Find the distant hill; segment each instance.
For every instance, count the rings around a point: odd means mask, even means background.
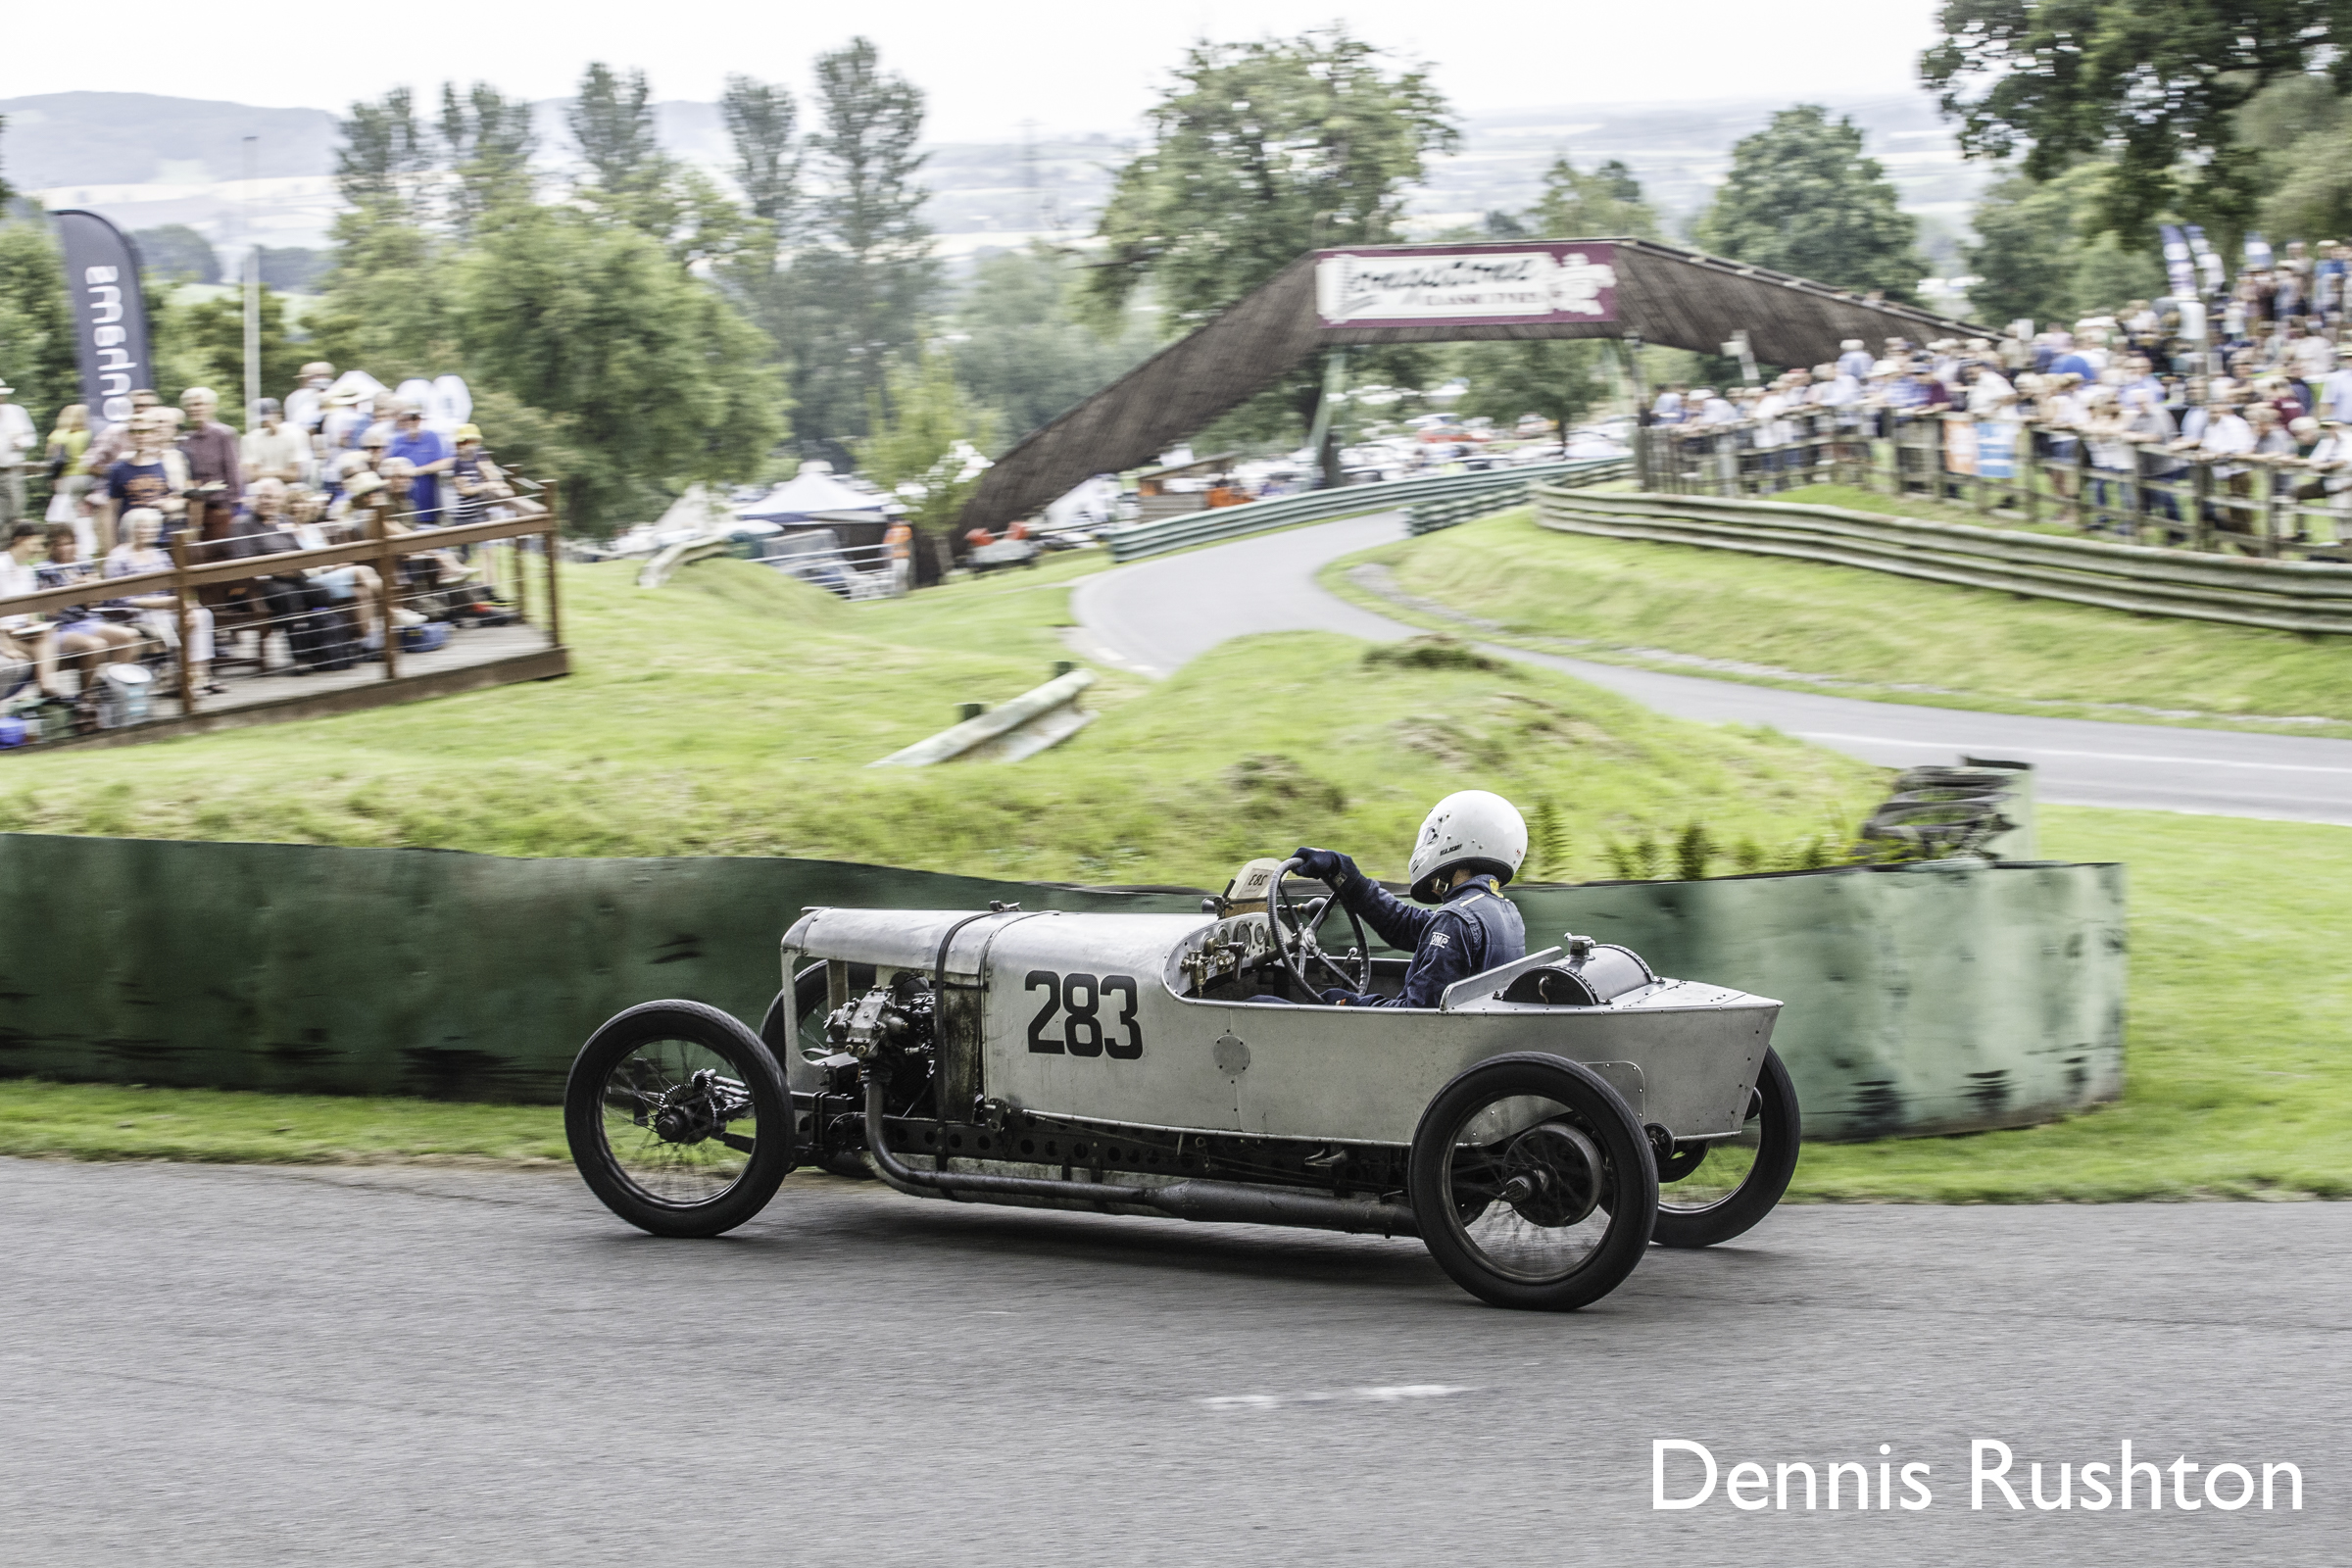
[[[325,173],[332,169],[338,117],[317,109],[269,109],[224,102],[131,93],[73,92],[0,99],[7,125],[0,137],[0,170],[17,187],[29,190],[75,184],[203,184],[242,178],[245,173],[243,138],[255,135],[258,177]]]
[[[273,247],[324,245],[336,204],[331,180],[338,116],[319,109],[257,109],[231,103],[138,94],[75,92],[1,100],[0,171],[24,190],[49,192],[54,206],[92,206],[129,228],[189,223],[228,256],[257,241]],[[1762,127],[1784,100],[1760,98],[1679,104],[1583,104],[1468,115],[1461,151],[1437,163],[1411,203],[1412,220],[1422,233],[1472,221],[1491,209],[1522,210],[1538,198],[1544,170],[1564,151],[1583,169],[1614,157],[1628,164],[1661,213],[1677,226],[1702,207],[1727,169],[1734,141]],[[1136,136],[1057,134],[1027,148],[1016,142],[932,144],[923,176],[933,193],[924,213],[951,258],[1023,244],[1034,233],[1073,237],[1088,232]],[[1869,153],[1885,162],[1906,208],[1931,220],[1930,249],[1947,248],[1989,172],[1965,163],[1926,93],[1830,101],[1867,129]],[[661,140],[673,155],[723,174],[732,156],[715,104],[673,100],[656,105]],[[559,188],[573,160],[560,100],[534,104],[539,168]],[[220,189],[243,175],[243,136],[257,135],[257,187]]]

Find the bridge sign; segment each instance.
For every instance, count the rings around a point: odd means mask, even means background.
[[[1616,319],[1614,247],[1608,243],[1537,241],[1519,244],[1392,247],[1364,251],[1329,250],[1316,254],[1315,289],[1318,319],[1324,328],[1359,327],[1379,323],[1425,325],[1476,325],[1607,322]]]

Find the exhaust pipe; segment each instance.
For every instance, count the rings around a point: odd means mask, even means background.
[[[1017,1177],[974,1172],[917,1170],[905,1164],[887,1148],[882,1084],[870,1076],[865,1087],[866,1151],[880,1180],[913,1196],[965,1199],[1011,1206],[1061,1206],[1077,1204],[1101,1211],[1156,1213],[1198,1222],[1250,1223],[1386,1236],[1419,1236],[1411,1209],[1376,1199],[1341,1199],[1228,1182],[1186,1180],[1155,1187]]]

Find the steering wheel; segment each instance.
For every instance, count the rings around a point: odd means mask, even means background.
[[[1341,903],[1334,894],[1309,903],[1303,915],[1291,905],[1285,883],[1299,862],[1292,858],[1279,866],[1268,888],[1269,932],[1286,968],[1308,999],[1319,1000],[1320,989],[1310,977],[1307,964],[1310,959],[1330,972],[1341,986],[1358,994],[1371,990],[1372,962],[1365,929],[1353,909],[1341,905],[1348,916],[1354,941],[1353,956],[1358,959],[1360,974],[1351,975],[1325,953],[1315,935],[1332,906]]]

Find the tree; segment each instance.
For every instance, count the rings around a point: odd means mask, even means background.
[[[44,223],[0,219],[0,378],[16,388],[15,400],[32,413],[37,422],[52,418],[59,408],[79,400],[76,339],[65,285],[63,257],[52,230]]]
[[[870,435],[855,444],[859,464],[874,479],[909,501],[908,522],[935,544],[914,554],[918,582],[936,581],[939,540],[953,543],[949,533],[988,465],[981,451],[991,440],[993,420],[966,401],[948,355],[929,342],[918,346],[910,362],[892,367],[885,389],[874,394],[869,411]]]
[[[1120,171],[1096,231],[1109,253],[1087,288],[1098,309],[1116,310],[1148,281],[1175,322],[1195,324],[1246,295],[1307,251],[1329,246],[1392,243],[1400,238],[1406,188],[1422,179],[1429,155],[1454,147],[1459,137],[1445,100],[1421,70],[1384,71],[1381,52],[1338,26],[1291,40],[1194,45],[1152,117],[1152,142]]]
[[[450,193],[450,219],[458,234],[467,234],[490,213],[508,205],[530,202],[534,190],[528,163],[536,145],[529,103],[507,97],[487,83],[476,81],[462,98],[454,83],[443,83],[439,131],[444,154],[455,176]]]
[[[888,370],[895,357],[917,342],[941,277],[930,230],[919,216],[928,191],[915,181],[926,156],[915,151],[925,113],[924,95],[902,75],[882,71],[874,44],[860,37],[817,59],[819,128],[808,138],[826,184],[813,205],[807,242],[793,263],[793,391],[805,437],[834,452],[847,453],[843,443],[862,431],[875,393],[887,394]]]
[[[788,89],[744,75],[729,74],[721,100],[721,112],[736,157],[734,173],[752,216],[770,225],[780,236],[787,235],[800,203],[802,150],[799,142],[797,106]]]
[[[171,399],[190,385],[208,385],[220,393],[223,420],[243,427],[244,349],[242,294],[229,294],[208,300],[180,302],[169,291],[156,302],[150,318],[155,331],[156,390]],[[284,298],[267,285],[260,290],[261,385],[264,395],[282,398],[296,382],[301,365],[312,358],[311,344],[293,342],[288,335]]]
[[[373,103],[354,102],[349,118],[340,122],[335,176],[338,190],[347,206],[365,215],[370,222],[412,218],[419,178],[432,165],[431,149],[416,116],[409,89],[395,88]]]
[[[203,234],[186,224],[172,224],[132,231],[131,237],[146,274],[161,282],[189,282],[208,285],[219,284],[222,279],[222,269],[216,250]]]
[[[306,247],[260,247],[260,282],[282,291],[302,293],[313,292],[322,280],[332,262],[328,253]]]
[[[1553,237],[1602,237],[1619,235],[1657,238],[1663,232],[1655,213],[1645,204],[1640,184],[1624,163],[1610,159],[1589,173],[1579,172],[1563,155],[1546,171],[1543,195],[1519,221],[1523,231]]]
[[[456,367],[459,351],[451,311],[451,248],[404,214],[355,208],[337,216],[333,264],[324,280],[323,301],[304,318],[316,356],[344,367],[363,366],[389,383],[413,375],[435,375]]]
[[[1112,381],[1152,353],[1156,343],[1149,318],[1131,310],[1120,335],[1106,339],[1078,321],[1071,305],[1081,268],[1072,259],[1040,243],[1022,251],[1003,253],[981,260],[953,316],[957,335],[952,350],[956,378],[973,399],[996,416],[996,428],[1008,441],[1026,434]]]
[[[1910,301],[1926,266],[1915,252],[1916,222],[1897,206],[1897,194],[1879,162],[1863,155],[1863,132],[1846,117],[1833,122],[1821,106],[1801,105],[1776,113],[1767,128],[1736,143],[1731,171],[1697,226],[1698,243],[1719,255],[1852,291],[1884,290],[1889,298]]]
[[[575,209],[532,206],[509,213],[456,263],[453,318],[468,365],[489,383],[556,418],[563,442],[580,454],[580,465],[564,484],[569,522],[575,527],[601,533],[645,500],[644,485],[653,480],[731,481],[754,469],[784,433],[782,398],[759,333],[716,290],[689,272],[652,236]]]
[[[1969,157],[2006,158],[2024,146],[2023,173],[2042,181],[2094,155],[2111,158],[2091,221],[2099,229],[2139,237],[2162,213],[2176,212],[2233,239],[2254,211],[2253,152],[2239,139],[2236,115],[2268,82],[2293,74],[2326,71],[2339,92],[2352,84],[2352,57],[2340,45],[2341,0],[1946,0],[1938,20],[1944,39],[1922,54],[1919,70],[1946,116],[1960,122],[1960,145]]]
[[[1422,179],[1429,156],[1454,147],[1459,137],[1446,103],[1422,69],[1387,69],[1382,53],[1337,25],[1293,39],[1193,46],[1152,116],[1152,142],[1120,171],[1096,231],[1108,253],[1090,277],[1084,294],[1093,318],[1106,326],[1147,283],[1171,326],[1194,326],[1245,296],[1307,252],[1325,247],[1399,241],[1407,188]],[[1292,442],[1303,437],[1322,392],[1323,366],[1309,363],[1219,421],[1220,432]],[[1357,380],[1421,385],[1433,357],[1415,345],[1352,350],[1349,361]],[[1323,460],[1327,479],[1337,478],[1337,447],[1327,447]]]
[[[2337,237],[2352,233],[2352,117],[2328,80],[2313,75],[2295,75],[2277,80],[2248,102],[2236,119],[2240,138],[2261,155],[2264,187],[2256,218],[2262,229],[2276,236]]]
[[[1979,241],[1964,251],[1967,269],[1981,279],[1969,292],[1979,318],[1998,324],[2025,318],[2040,322],[2070,322],[2085,315],[2116,312],[2131,298],[2155,298],[2166,290],[2164,270],[2153,247],[2122,245],[2114,235],[2099,233],[2091,212],[2108,172],[2101,163],[2083,164],[2045,183],[2015,174],[1990,186],[1971,219]]]
[[[1466,416],[1486,416],[1507,427],[1531,413],[1557,423],[1563,435],[1598,402],[1606,386],[1602,356],[1612,351],[1609,346],[1591,340],[1552,340],[1475,342],[1459,349],[1456,366],[1469,387],[1453,412]]]
[[[622,78],[602,63],[589,65],[574,103],[565,113],[565,122],[592,174],[581,193],[604,211],[658,237],[667,237],[679,215],[668,191],[674,166],[660,146],[646,74],[638,69]]]

